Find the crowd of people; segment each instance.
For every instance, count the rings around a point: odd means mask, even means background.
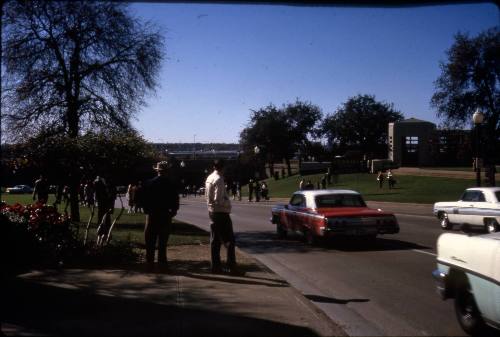
[[[378,182],[380,190],[381,188],[382,190],[384,183],[384,181],[387,180],[388,185],[389,189],[393,189],[394,188],[396,184],[396,180],[393,174],[391,169],[390,168],[384,176],[384,171],[379,171],[376,178]]]
[[[266,182],[265,181],[261,182],[257,180],[250,179],[248,185],[248,200],[249,202],[253,202],[255,196],[255,202],[259,202],[263,199],[264,200],[269,200],[269,188]]]
[[[231,211],[231,200],[242,201],[242,187],[239,181],[226,182],[224,178],[224,160],[215,160],[213,167],[213,171],[206,179],[204,187],[198,187],[194,185],[185,185],[183,181],[177,181],[175,174],[171,174],[171,164],[167,161],[158,162],[152,169],[158,174],[153,178],[144,182],[140,181],[130,183],[126,190],[128,214],[145,213],[145,219],[144,235],[146,250],[146,261],[149,269],[155,268],[155,257],[160,268],[168,268],[167,251],[167,244],[172,228],[172,218],[176,216],[179,206],[180,195],[187,197],[190,193],[195,196],[203,194],[207,200],[208,216],[211,222],[211,233],[210,240],[212,273],[226,272],[222,267],[220,256],[220,249],[223,244],[226,248],[227,254],[227,272],[234,274],[240,273],[236,263],[234,234],[230,215]],[[97,232],[97,244],[101,244],[109,239],[111,220],[117,195],[117,189],[111,180],[98,175],[95,179],[83,179],[76,192],[80,205],[92,208],[97,207],[97,221],[99,225]],[[250,179],[248,183],[248,202],[269,200],[270,194],[266,181],[262,181]],[[323,189],[332,184],[332,175],[329,169],[315,185],[311,180],[306,181],[302,178],[298,187],[303,190],[314,189]],[[50,187],[45,177],[41,176],[35,183],[33,198],[43,203],[47,203]],[[56,193],[56,203],[69,203],[71,192],[70,186],[59,186]],[[387,180],[392,179],[388,172]]]

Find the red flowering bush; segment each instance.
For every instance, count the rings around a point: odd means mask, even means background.
[[[3,202],[0,205],[0,265],[5,266],[8,273],[14,274],[33,267],[71,265],[113,265],[137,261],[138,255],[130,242],[113,241],[110,245],[103,247],[97,247],[91,243],[84,246],[82,240],[78,239],[76,229],[68,217],[57,212],[56,207],[39,204],[33,204],[24,206],[20,204],[8,205]],[[0,268],[0,273],[5,271]]]
[[[76,248],[81,246],[78,241],[68,217],[57,212],[56,207],[40,204],[38,203],[24,206],[20,204],[8,205],[3,202],[0,205],[0,214],[7,224],[0,228],[0,235],[5,236],[8,240],[7,245],[17,253],[14,260],[19,259],[24,263],[34,264],[39,263],[58,264],[74,253]]]

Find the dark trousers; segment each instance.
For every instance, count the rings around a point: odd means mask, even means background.
[[[226,246],[227,252],[227,265],[230,269],[236,266],[235,248],[235,241],[232,223],[229,213],[213,212],[209,212],[209,216],[212,222],[211,225],[211,238],[210,236],[211,251],[212,269],[219,269],[221,266],[220,250],[222,242]]]
[[[158,240],[158,263],[167,263],[167,244],[172,225],[172,217],[167,214],[148,214],[146,217],[145,232],[146,260],[149,264],[154,262],[156,243]]]
[[[380,179],[379,182],[379,188],[383,188],[383,184],[384,180],[382,179]]]

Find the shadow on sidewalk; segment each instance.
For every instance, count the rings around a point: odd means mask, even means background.
[[[327,297],[316,295],[303,295],[307,298],[312,301],[322,303],[346,304],[352,302],[368,302],[371,300],[367,299],[339,299]]]
[[[33,331],[37,334],[73,336],[78,335],[117,335],[130,336],[153,335],[186,336],[318,336],[312,329],[234,314],[227,310],[210,310],[185,308],[182,304],[176,303],[178,295],[174,292],[170,300],[160,296],[164,303],[141,298],[127,298],[125,288],[121,297],[115,293],[101,295],[96,293],[96,289],[91,286],[72,289],[58,287],[27,280],[16,279],[7,284],[3,284],[0,323],[19,326],[28,331]],[[138,293],[149,290],[145,289],[135,289]],[[106,286],[98,288],[106,290]],[[212,298],[212,303],[218,299]]]

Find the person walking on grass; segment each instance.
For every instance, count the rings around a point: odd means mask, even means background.
[[[229,273],[236,275],[242,274],[237,267],[235,252],[235,240],[232,223],[230,215],[231,209],[231,203],[225,186],[224,177],[224,160],[214,160],[213,168],[214,172],[207,177],[205,184],[205,193],[209,215],[211,222],[210,226],[211,230],[210,242],[211,248],[211,271],[216,274],[222,272],[220,253],[221,244],[225,245],[227,252],[227,265]]]
[[[157,176],[145,182],[139,195],[141,199],[140,203],[146,213],[145,230],[144,230],[146,249],[146,261],[148,269],[152,270],[154,267],[156,244],[158,241],[158,265],[164,270],[168,269],[167,252],[167,245],[172,226],[172,218],[175,217],[179,208],[179,200],[178,185],[169,174],[169,170],[172,166],[166,161],[160,161],[153,169],[157,172]]]

